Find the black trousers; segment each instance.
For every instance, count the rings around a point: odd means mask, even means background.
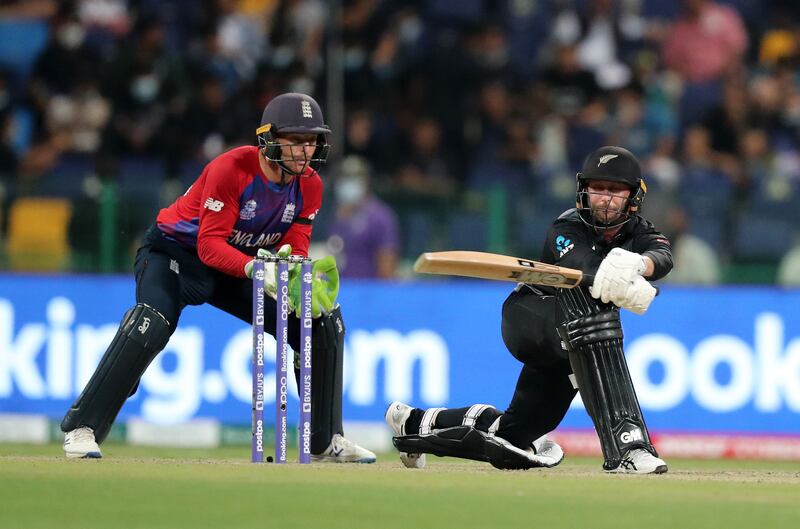
[[[513,397],[503,416],[497,434],[516,446],[528,446],[533,440],[555,429],[562,420],[577,392],[569,378],[572,371],[567,354],[561,347],[561,341],[556,329],[563,319],[554,295],[543,295],[533,287],[522,286],[507,298],[503,306],[501,329],[504,343],[513,356],[523,363]]]
[[[151,306],[166,318],[172,331],[176,329],[183,309],[188,305],[200,305],[207,303],[249,324],[252,322],[252,280],[245,278],[232,277],[207,267],[195,254],[184,249],[176,243],[166,239],[154,225],[146,234],[136,256],[134,267],[136,283],[136,301]],[[265,330],[274,336],[276,323],[276,301],[265,295]],[[289,317],[289,340],[293,349],[299,350],[299,322],[297,318]]]
[[[523,364],[510,404],[502,414],[496,435],[519,447],[527,447],[536,439],[555,429],[562,420],[577,392],[569,378],[572,371],[566,352],[562,348],[556,327],[563,319],[554,296],[545,294],[531,286],[523,285],[510,294],[503,304],[501,329],[504,342],[510,353]],[[468,408],[457,408],[440,411],[435,421],[434,428],[445,428],[460,425]],[[475,424],[479,430],[486,431],[500,414],[491,410],[481,414]],[[419,411],[416,416],[421,419]]]
[[[170,325],[171,332],[175,331],[182,311],[186,306],[207,303],[247,323],[252,324],[252,280],[230,276],[205,266],[194,253],[187,251],[174,242],[164,238],[160,231],[154,225],[147,233],[135,259],[136,301],[151,306],[165,317]],[[311,450],[315,455],[325,450],[334,434],[342,434],[342,360],[344,328],[338,308],[331,315],[315,319],[312,328],[312,362],[315,367],[312,371],[312,423]],[[276,333],[277,313],[277,301],[267,294],[264,304],[264,330],[274,337]],[[291,313],[288,319],[288,341],[294,351],[300,351],[300,319]],[[300,376],[296,368],[294,376]]]

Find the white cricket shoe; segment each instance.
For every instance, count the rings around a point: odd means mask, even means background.
[[[374,463],[376,460],[376,455],[372,452],[347,439],[339,434],[335,434],[333,437],[329,446],[322,454],[312,455],[312,460],[320,462],[353,463]]]
[[[614,469],[606,470],[606,472],[613,473],[646,474],[660,474],[665,473],[669,470],[665,461],[653,455],[647,450],[640,448],[635,448],[627,452],[623,458],[619,466]]]
[[[405,424],[410,415],[413,408],[399,401],[393,401],[387,409],[385,416],[385,421],[390,428],[394,436],[405,436]],[[403,464],[408,468],[424,468],[426,463],[426,458],[424,453],[410,453],[400,452],[400,458]]]
[[[529,449],[529,453],[531,450],[535,459],[540,462],[542,466],[549,468],[557,465],[564,459],[564,453],[562,447],[544,435],[536,440],[532,444],[532,449]]]
[[[102,454],[98,445],[95,440],[94,432],[91,428],[84,426],[65,433],[65,438],[63,448],[67,458],[101,458]]]
[[[486,454],[488,462],[496,468],[503,470],[526,470],[532,468],[550,468],[556,466],[563,460],[564,454],[560,446],[556,443],[544,436],[536,440],[528,447],[524,449],[519,448],[497,435],[487,437],[486,444]]]

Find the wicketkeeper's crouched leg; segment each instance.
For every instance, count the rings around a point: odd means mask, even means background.
[[[127,311],[113,340],[104,354],[93,375],[80,395],[67,412],[61,424],[61,431],[68,432],[84,426],[93,429],[95,441],[99,444],[105,439],[116,417],[127,398],[134,392],[142,375],[150,363],[165,346],[172,332],[169,323],[158,311],[143,303],[137,303],[134,307]]]
[[[311,448],[312,454],[319,454],[328,448],[334,435],[343,434],[342,415],[343,371],[343,356],[345,329],[340,310],[338,306],[330,313],[314,320],[312,330],[312,387],[311,391],[312,415]],[[299,382],[299,354],[295,353],[295,377]]]
[[[372,463],[376,461],[375,454],[344,437],[342,420],[343,364],[343,356],[345,328],[340,310],[338,306],[329,313],[314,320],[312,331],[312,336],[311,445],[312,460],[316,461],[342,463]],[[295,354],[295,376],[299,381],[299,355]]]

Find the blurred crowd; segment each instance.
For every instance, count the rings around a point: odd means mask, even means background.
[[[340,128],[332,136],[336,157],[321,171],[328,190],[320,222],[315,223],[315,242],[342,257],[344,276],[396,277],[420,251],[451,248],[486,250],[537,257],[550,220],[574,203],[574,176],[587,153],[603,143],[626,146],[641,159],[648,188],[643,212],[676,242],[675,282],[708,283],[737,279],[725,271],[767,270],[765,281],[797,282],[800,252],[794,251],[800,218],[800,4],[791,0],[551,0],[342,0],[336,3],[319,0],[0,0],[0,201],[5,218],[17,198],[34,195],[63,196],[73,203],[69,239],[75,253],[97,253],[102,191],[111,182],[117,191],[119,247],[127,252],[156,210],[182,192],[210,159],[232,146],[255,143],[254,132],[266,101],[283,90],[311,93]]]

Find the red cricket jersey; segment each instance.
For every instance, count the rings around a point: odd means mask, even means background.
[[[156,221],[159,228],[165,235],[187,249],[194,250],[205,264],[231,276],[245,277],[244,267],[261,247],[273,251],[285,244],[292,245],[292,253],[307,256],[312,230],[312,223],[322,204],[322,182],[318,173],[309,167],[299,176],[282,186],[271,182],[262,174],[258,160],[258,148],[254,146],[242,146],[223,153],[207,164],[200,176],[184,194],[168,207],[161,210]]]

